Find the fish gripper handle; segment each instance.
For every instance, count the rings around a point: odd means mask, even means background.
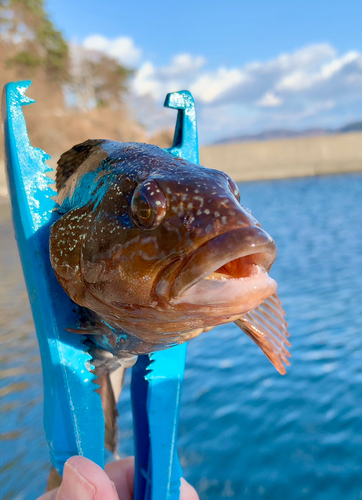
[[[132,372],[131,392],[133,415],[135,454],[135,479],[134,500],[180,500],[180,483],[182,472],[177,453],[177,434],[183,381],[186,357],[187,343],[147,355],[140,356]],[[195,107],[192,95],[187,90],[167,94],[164,105],[178,110],[173,143],[172,147],[167,150],[176,156],[195,163],[199,163],[198,140]]]
[[[14,227],[39,344],[42,364],[44,389],[44,428],[53,466],[62,476],[64,464],[72,455],[84,455],[104,468],[104,419],[100,396],[95,392],[94,375],[88,370],[91,359],[83,342],[83,336],[70,333],[66,328],[77,327],[78,316],[77,308],[59,284],[51,266],[49,254],[49,235],[50,227],[58,217],[56,211],[57,205],[54,200],[55,192],[49,185],[55,183],[46,173],[52,170],[44,161],[51,157],[39,149],[31,147],[22,106],[36,102],[25,95],[31,81],[21,81],[6,84],[3,92],[2,109],[4,129],[6,168]]]

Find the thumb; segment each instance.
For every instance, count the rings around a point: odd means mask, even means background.
[[[74,456],[67,461],[64,467],[63,480],[55,500],[119,500],[115,487],[103,469],[93,462],[81,456]]]

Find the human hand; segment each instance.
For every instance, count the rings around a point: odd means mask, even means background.
[[[134,465],[134,457],[129,457],[106,465],[105,471],[95,463],[81,456],[73,456],[65,463],[62,485],[58,488],[46,493],[37,499],[40,500],[133,500]],[[181,487],[180,500],[200,500],[194,488],[182,478]]]

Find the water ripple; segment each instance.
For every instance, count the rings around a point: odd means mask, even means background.
[[[201,500],[226,498],[275,500],[276,498],[326,500],[354,500],[362,498],[362,443],[361,422],[362,380],[362,230],[362,175],[355,175],[249,183],[240,186],[242,204],[249,207],[275,239],[279,252],[272,274],[279,283],[279,294],[286,310],[291,336],[291,364],[285,377],[281,377],[257,347],[234,325],[225,325],[193,340],[189,345],[179,432],[180,457],[186,478],[197,487]],[[8,216],[0,211],[1,244],[2,248],[0,295],[2,314],[0,318],[0,390],[4,396],[0,399],[0,442],[7,447],[7,453],[0,455],[0,498],[30,500],[43,492],[49,465],[49,459],[42,428],[42,386],[40,362],[35,335]],[[132,453],[132,424],[129,400],[129,374],[120,402],[121,451],[123,455]]]

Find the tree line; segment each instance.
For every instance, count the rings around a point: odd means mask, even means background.
[[[163,147],[170,146],[172,133],[167,130],[150,137],[146,130],[134,117],[131,109],[127,104],[128,82],[134,71],[122,65],[115,59],[101,52],[91,51],[79,46],[68,44],[63,35],[54,25],[46,11],[43,0],[0,0],[0,84],[2,88],[8,81],[29,80],[33,82],[27,94],[38,102],[34,105],[23,107],[32,146],[40,147],[53,157],[53,167],[57,158],[66,150],[74,145],[90,138],[102,138],[121,141],[153,142]]]
[[[133,70],[123,66],[115,59],[104,54],[75,47],[71,49],[65,40],[61,32],[55,28],[45,9],[43,0],[0,0],[0,41],[2,52],[6,55],[3,62],[8,69],[14,69],[16,74],[20,76],[26,74],[33,78],[45,78],[50,85],[61,86],[74,94],[72,105],[84,109],[96,106],[116,106],[122,102],[122,97],[127,91],[127,81]],[[77,64],[72,64],[74,57]]]

